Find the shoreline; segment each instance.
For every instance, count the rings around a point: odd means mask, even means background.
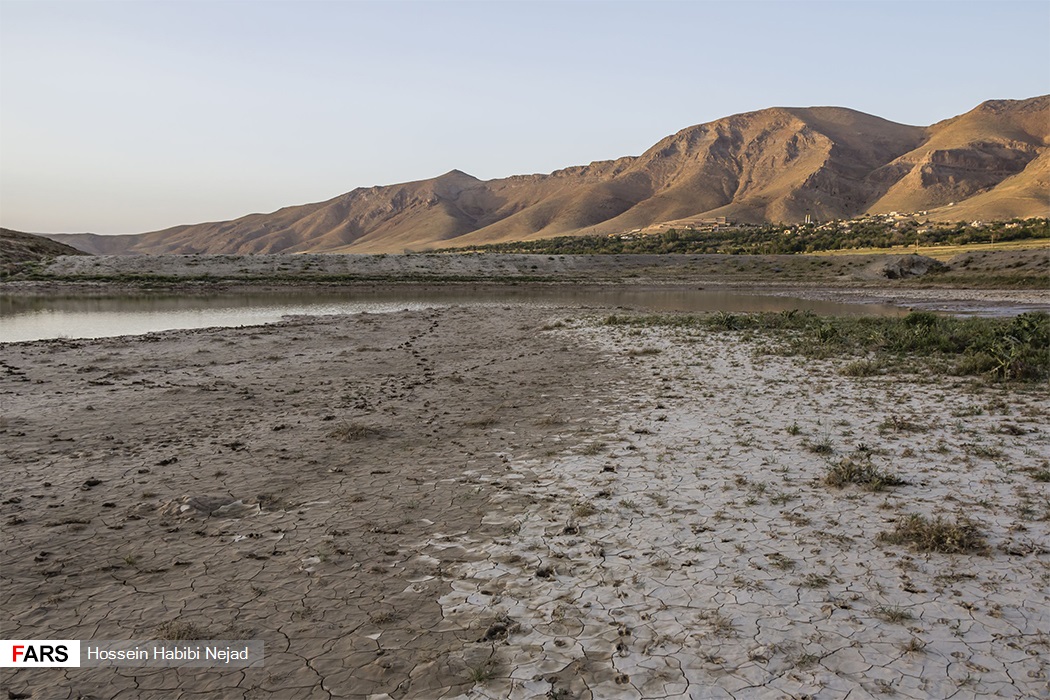
[[[375,293],[411,291],[418,294],[466,291],[492,293],[525,290],[584,293],[617,290],[640,292],[713,291],[862,305],[892,305],[902,308],[966,314],[984,312],[992,316],[1033,310],[1050,311],[1050,289],[924,288],[900,288],[885,284],[855,282],[850,284],[763,282],[748,282],[713,280],[623,283],[614,281],[582,282],[512,280],[504,282],[380,282],[364,281],[354,284],[324,284],[306,283],[294,285],[248,284],[234,281],[210,283],[206,285],[181,284],[149,286],[111,282],[49,281],[24,281],[0,283],[0,297],[25,298],[54,298],[74,295],[88,298],[166,295],[207,296],[221,294],[351,293],[365,291]]]
[[[108,296],[170,293],[184,295],[321,292],[325,293],[384,292],[448,293],[462,290],[503,293],[511,290],[664,292],[701,290],[775,296],[853,304],[888,304],[907,309],[998,315],[1050,309],[1050,256],[1043,248],[1020,251],[977,252],[958,256],[946,267],[931,259],[905,254],[851,255],[436,255],[262,255],[62,256],[38,265],[30,278],[0,280],[0,297]]]

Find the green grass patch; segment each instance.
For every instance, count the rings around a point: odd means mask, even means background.
[[[740,314],[723,312],[705,315],[614,315],[606,317],[602,323],[609,326],[695,328],[718,332],[743,331],[769,333],[779,341],[773,352],[816,359],[841,358],[850,360],[844,374],[864,376],[892,369],[958,375],[981,375],[1004,381],[1047,381],[1050,376],[1050,313],[1030,312],[1011,318],[957,318],[925,312],[914,312],[902,317],[829,317],[793,310],[779,313]]]

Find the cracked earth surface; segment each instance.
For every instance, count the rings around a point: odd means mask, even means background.
[[[1016,392],[940,377],[890,378],[841,377],[838,364],[759,354],[736,334],[594,327],[561,331],[631,368],[630,377],[649,379],[640,391],[633,381],[610,387],[602,407],[608,432],[592,450],[547,462],[525,459],[515,465],[531,479],[524,493],[535,505],[519,517],[492,516],[517,534],[486,546],[488,557],[458,566],[463,577],[441,601],[452,615],[475,616],[481,604],[520,625],[501,657],[504,675],[468,697],[719,698],[910,698],[1047,697],[1050,648],[1050,506],[1047,485],[1032,478],[1047,459],[1046,388]],[[981,555],[921,553],[875,541],[902,513],[935,516],[971,515],[988,532],[990,551]],[[860,452],[909,483],[879,492],[831,488],[822,481],[830,461]],[[825,443],[830,454],[819,456],[806,446]]]
[[[557,453],[588,429],[586,417],[547,426],[544,415],[585,416],[601,385],[602,361],[595,351],[567,352],[562,339],[538,332],[544,314],[517,309],[478,311],[448,310],[294,320],[272,326],[230,330],[214,329],[92,341],[53,341],[2,346],[3,375],[2,600],[2,633],[6,638],[153,639],[175,632],[200,638],[263,639],[267,647],[265,668],[230,671],[151,669],[2,670],[0,687],[35,698],[358,697],[375,693],[430,698],[471,688],[470,671],[493,653],[474,643],[485,631],[486,620],[450,623],[436,600],[449,589],[448,567],[478,555],[467,547],[496,537],[500,530],[481,522],[512,460]]]
[[[7,638],[151,639],[176,629],[205,638],[259,638],[268,646],[262,669],[2,669],[2,688],[31,698],[452,698],[682,698],[1046,697],[1050,645],[1050,500],[1047,484],[1032,478],[1047,458],[1046,389],[1008,390],[940,376],[844,378],[835,363],[755,354],[756,341],[734,334],[606,327],[576,310],[453,309],[291,321],[267,327],[173,332],[141,337],[2,345],[2,633]],[[971,515],[989,536],[985,554],[922,553],[875,539],[903,514]],[[877,493],[823,484],[828,462],[860,452],[908,482]]]

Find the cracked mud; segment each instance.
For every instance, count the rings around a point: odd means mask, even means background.
[[[1046,389],[1009,390],[941,376],[844,378],[835,363],[755,354],[756,341],[734,334],[603,327],[579,310],[449,308],[425,312],[291,320],[269,327],[172,332],[134,338],[27,343],[0,347],[4,484],[0,492],[2,627],[5,638],[143,639],[170,636],[265,640],[268,652],[264,669],[103,669],[3,670],[0,681],[9,694],[37,698],[475,698],[682,698],[1045,697],[1050,651],[1050,506],[1047,483],[1036,478],[1047,461]],[[910,514],[973,518],[987,538],[984,551],[956,554],[929,553],[878,539]],[[829,465],[846,458],[869,461],[905,481],[878,491],[824,483]]]

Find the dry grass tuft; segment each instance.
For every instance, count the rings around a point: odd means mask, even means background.
[[[178,620],[173,620],[162,624],[156,628],[156,634],[159,639],[172,640],[191,640],[208,639],[209,635],[204,629],[194,624]]]
[[[880,491],[889,486],[903,485],[907,483],[895,475],[881,471],[878,467],[871,462],[870,456],[866,455],[862,457],[845,457],[836,463],[830,464],[824,479],[824,483],[835,488],[843,488],[849,485],[857,485],[872,491]]]
[[[398,613],[388,610],[382,610],[380,611],[375,611],[369,614],[369,619],[371,623],[378,625],[383,625],[391,623],[399,619]]]
[[[483,429],[493,427],[499,423],[499,417],[493,413],[488,415],[480,416],[463,424],[467,427]]]
[[[581,455],[593,456],[601,454],[605,451],[607,444],[601,441],[590,443],[582,447],[579,451]]]
[[[877,605],[872,610],[874,615],[886,621],[896,623],[902,623],[914,618],[913,614],[905,608],[898,606]]]
[[[701,620],[706,621],[710,628],[709,632],[710,636],[719,637],[730,637],[738,635],[738,631],[732,619],[717,610],[708,610],[698,613],[697,617]]]
[[[357,423],[343,423],[328,433],[327,436],[345,442],[352,442],[382,436],[382,431],[375,427]]]
[[[878,375],[885,366],[882,362],[872,360],[862,359],[850,363],[842,367],[840,373],[845,376],[856,377],[864,377]]]
[[[576,517],[585,518],[600,512],[592,503],[585,501],[581,501],[573,504],[573,513]]]
[[[921,418],[914,416],[909,416],[891,415],[882,421],[877,427],[881,435],[890,432],[900,433],[903,432],[927,432],[931,427],[927,421]]]
[[[893,544],[906,544],[919,551],[934,552],[949,554],[986,552],[988,548],[983,534],[977,524],[965,518],[952,523],[939,516],[930,520],[921,515],[913,514],[900,519],[892,532],[879,533],[878,541]]]

